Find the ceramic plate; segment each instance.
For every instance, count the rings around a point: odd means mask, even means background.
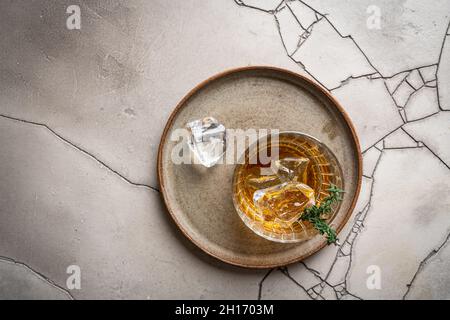
[[[179,145],[179,141],[172,141],[174,130],[184,128],[187,122],[209,116],[216,118],[227,128],[240,129],[278,129],[282,131],[299,131],[315,137],[328,146],[336,156],[342,168],[346,194],[339,210],[332,222],[332,226],[340,231],[350,216],[354,207],[359,193],[361,181],[361,157],[359,144],[354,128],[344,110],[332,96],[316,84],[300,75],[284,70],[271,67],[247,67],[228,71],[215,76],[198,85],[180,102],[171,115],[166,126],[161,139],[158,157],[158,173],[161,191],[166,205],[171,216],[180,229],[190,240],[207,253],[225,262],[235,265],[256,268],[266,268],[280,266],[301,260],[311,255],[326,245],[325,237],[319,235],[307,241],[299,243],[283,244],[270,241],[258,236],[245,226],[235,210],[232,198],[232,184],[234,164],[219,164],[211,168],[205,168],[200,165],[174,164],[171,156],[174,146]]]

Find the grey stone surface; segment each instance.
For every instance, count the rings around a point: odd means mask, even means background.
[[[448,210],[450,206],[450,199],[448,195],[450,188],[450,171],[426,148],[404,149],[383,151],[380,162],[374,177],[373,203],[367,215],[364,231],[356,240],[354,247],[353,261],[348,278],[349,291],[360,297],[373,299],[382,296],[389,299],[398,299],[402,298],[407,289],[406,285],[410,282],[420,263],[436,245],[445,239],[449,229],[447,224],[442,222],[448,218]],[[366,286],[367,268],[372,265],[379,266],[381,273],[381,289],[371,289]],[[408,201],[397,201],[402,198]]]
[[[323,14],[327,14],[328,19],[332,22],[342,35],[349,35],[353,38],[380,73],[384,76],[389,76],[402,71],[436,63],[439,57],[439,47],[445,34],[450,16],[449,3],[445,0],[433,1],[433,5],[420,0],[398,1],[372,0],[349,1],[331,0],[302,0],[306,3]],[[367,27],[372,20],[370,19],[379,13],[380,20],[380,29]]]
[[[64,300],[71,299],[70,295],[62,289],[50,282],[42,276],[38,274],[25,265],[17,262],[6,259],[0,258],[0,300],[16,300],[20,299],[31,300],[42,300],[46,299],[59,300]]]
[[[395,102],[398,107],[405,107],[405,106],[409,100],[410,96],[415,92],[415,88],[406,81],[403,81],[395,91],[392,95],[393,98]]]
[[[450,4],[447,0],[426,1],[250,0],[204,1],[63,1],[0,1],[0,25],[2,36],[0,44],[0,176],[0,299],[132,298],[303,299],[419,298],[448,299],[450,208],[450,121],[449,36]],[[170,113],[181,98],[199,82],[222,70],[247,65],[273,65],[289,69],[316,80],[337,97],[355,124],[362,144],[365,177],[356,209],[339,236],[341,245],[327,247],[305,261],[271,273],[230,267],[204,255],[184,238],[169,219],[160,199],[156,176],[156,153],[161,132]],[[78,4],[81,10],[81,30],[66,29],[67,6]],[[81,290],[69,290],[66,285],[70,264],[81,267]],[[368,289],[368,268],[372,264],[380,267],[382,289]],[[369,27],[379,9],[379,27]]]
[[[367,177],[372,177],[373,174],[381,154],[381,150],[379,149],[375,146],[373,146],[363,153],[363,174]]]
[[[386,87],[387,85],[388,90],[391,94],[395,92],[403,81],[405,80],[409,73],[407,72],[402,72],[390,77],[385,79]]]
[[[293,281],[283,272],[279,270],[274,270],[265,278],[261,285],[260,299],[265,300],[270,300],[274,299],[279,300],[307,300],[312,299],[305,290]]]
[[[404,126],[405,131],[415,138],[418,141],[424,144],[443,162],[450,168],[450,112],[439,112],[439,113],[417,121],[409,123]]]
[[[450,79],[450,36],[447,35],[443,44],[440,59],[439,67],[436,75],[438,79],[438,84],[440,107],[444,110],[450,110],[450,95],[449,91],[450,91],[449,87]]]
[[[182,97],[198,83],[225,69],[247,65],[276,65],[297,70],[296,64],[280,52],[279,37],[271,16],[264,17],[253,11],[244,12],[232,1],[225,1],[219,5],[212,2],[192,1],[135,1],[131,2],[111,1],[81,1],[81,30],[68,30],[65,25],[67,16],[66,8],[75,2],[66,1],[24,1],[4,2],[0,3],[2,39],[0,46],[1,57],[0,100],[2,114],[46,124],[70,141],[91,153],[132,182],[157,187],[156,170],[156,153],[161,133],[169,114]]]
[[[302,263],[297,263],[289,266],[289,275],[298,283],[304,288],[308,290],[315,286],[323,281],[318,272],[307,267],[305,263],[301,262]]]
[[[405,299],[423,299],[450,300],[450,292],[448,289],[450,285],[450,279],[447,274],[450,267],[450,247],[448,244],[448,236],[444,241],[442,245],[436,248],[422,262],[415,276],[414,282],[405,295]]]
[[[435,88],[423,87],[412,95],[405,108],[406,117],[407,121],[411,121],[418,120],[436,113],[439,111],[437,92]]]
[[[410,136],[408,134],[403,128],[400,128],[395,131],[389,135],[383,140],[385,149],[402,148],[414,148],[418,146],[418,142],[417,142]]]
[[[387,91],[383,81],[379,79],[375,80],[371,80],[364,78],[352,80],[347,84],[333,91],[333,93],[345,107],[345,109],[349,114],[356,128],[360,141],[362,150],[366,150],[384,137],[388,133],[396,129],[402,124],[402,120],[394,103],[391,97]]]
[[[327,20],[322,18],[321,20],[314,24],[311,28],[310,34],[292,56],[295,61],[299,62],[327,88],[329,89],[338,87],[342,82],[351,77],[357,77],[362,75],[371,74],[376,72],[370,65],[364,56],[350,39],[341,37]],[[281,34],[283,35],[282,29],[280,27]]]
[[[130,184],[89,156],[63,141],[44,127],[7,119],[0,118],[0,133],[2,148],[0,155],[0,173],[3,182],[0,186],[0,235],[0,255],[22,262],[38,273],[42,274],[62,288],[66,288],[67,266],[78,265],[81,270],[81,290],[70,290],[74,298],[144,299],[149,298],[255,298],[263,271],[248,271],[219,264],[207,258],[180,236],[164,209],[158,193],[150,189]]]

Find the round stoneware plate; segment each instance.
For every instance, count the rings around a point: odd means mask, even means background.
[[[361,181],[361,159],[359,143],[354,128],[345,112],[335,99],[317,85],[304,77],[286,70],[269,67],[246,67],[225,72],[211,78],[198,85],[180,102],[171,115],[161,138],[158,157],[158,173],[162,195],[169,212],[177,225],[190,240],[207,253],[225,262],[236,265],[255,268],[266,268],[286,265],[306,258],[326,245],[325,237],[319,235],[307,241],[287,244],[273,242],[258,236],[245,226],[235,210],[232,198],[232,181],[235,164],[218,164],[209,169],[197,164],[175,164],[171,155],[175,146],[181,146],[174,130],[184,128],[187,122],[209,116],[216,118],[228,129],[278,129],[282,131],[299,131],[315,137],[328,146],[336,156],[342,168],[346,192],[339,211],[331,223],[339,232],[350,217],[359,193]]]

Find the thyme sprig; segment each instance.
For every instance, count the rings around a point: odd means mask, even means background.
[[[318,230],[320,234],[325,234],[327,239],[327,243],[329,244],[338,242],[336,231],[332,229],[325,219],[332,211],[332,205],[337,202],[342,200],[341,194],[345,191],[332,184],[328,190],[330,194],[321,201],[319,206],[315,205],[305,209],[299,220],[308,221]]]

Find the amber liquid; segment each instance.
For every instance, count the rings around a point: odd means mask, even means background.
[[[276,218],[281,208],[273,207],[273,212],[261,212],[260,207],[256,206],[254,200],[254,193],[266,185],[258,185],[252,182],[259,178],[269,180],[268,184],[273,184],[270,177],[261,176],[261,172],[267,172],[271,164],[262,164],[257,157],[260,148],[271,148],[273,142],[269,141],[265,144],[249,149],[245,155],[245,163],[236,167],[233,189],[235,202],[247,225],[258,233],[270,234],[275,237],[296,237],[308,238],[315,234],[314,228],[307,222],[295,219],[294,221],[285,223]],[[319,142],[314,139],[291,133],[281,133],[275,143],[278,148],[278,159],[291,158],[309,158],[306,168],[298,178],[299,182],[313,188],[315,203],[319,204],[329,193],[327,189],[333,184],[343,188],[342,173],[335,157]],[[298,204],[302,196],[300,192],[284,192],[282,201],[275,201],[274,205],[286,206],[292,204]],[[260,171],[263,167],[267,171]]]

